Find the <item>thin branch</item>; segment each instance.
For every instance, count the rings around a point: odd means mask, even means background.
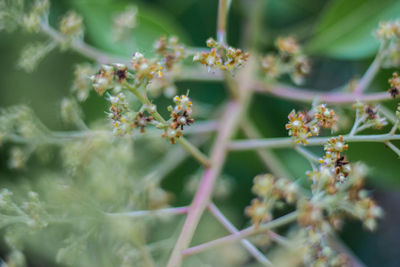
[[[375,102],[391,100],[391,96],[386,92],[371,93],[367,94],[363,94],[358,96],[353,93],[333,92],[323,93],[315,91],[308,89],[301,89],[279,84],[273,85],[268,85],[261,82],[257,82],[253,84],[252,88],[254,92],[264,93],[288,100],[298,101],[299,102],[312,103],[316,99],[322,102],[330,103],[335,104],[341,104],[352,103],[358,100],[364,102]]]
[[[319,158],[312,153],[305,149],[305,148],[298,146],[296,146],[295,149],[298,153],[308,160],[313,168],[315,168],[315,167],[314,163],[318,163],[319,162]]]
[[[238,232],[238,230],[223,214],[215,205],[214,203],[210,203],[208,207],[210,213],[214,215],[214,216],[229,232],[233,234]],[[252,243],[246,239],[244,239],[240,241],[243,245],[254,258],[263,265],[266,266],[272,266],[272,264]]]
[[[227,20],[230,2],[232,2],[229,0],[219,0],[218,14],[217,23],[217,41],[222,44],[226,44],[226,30]]]
[[[278,176],[284,177],[288,177],[290,176],[273,151],[266,149],[258,149],[256,151],[259,156],[267,167],[271,172]],[[246,136],[251,139],[260,138],[261,138],[261,135],[252,123],[251,124],[249,120],[250,119],[246,118],[241,122],[241,127]]]
[[[186,257],[214,248],[221,246],[225,246],[232,243],[236,242],[245,238],[259,233],[266,232],[271,229],[276,228],[283,225],[288,224],[296,220],[298,215],[297,211],[293,212],[273,220],[267,223],[262,224],[257,227],[253,226],[247,228],[231,235],[227,236],[193,247],[187,249],[183,251],[183,256]]]
[[[384,143],[397,154],[400,159],[400,149],[395,146],[395,145],[388,141]]]
[[[386,47],[386,45],[382,44],[381,47],[374,60],[369,67],[361,79],[356,86],[354,90],[354,94],[358,96],[360,96],[368,87],[376,76],[381,67],[383,56],[384,47]]]
[[[400,124],[400,119],[397,119],[389,133],[390,135],[394,135],[398,128],[399,128]]]
[[[182,259],[182,251],[188,247],[199,222],[201,216],[208,204],[216,179],[219,175],[226,157],[226,147],[238,123],[243,106],[242,104],[236,101],[233,101],[228,104],[224,115],[221,120],[220,129],[211,153],[211,159],[212,165],[205,170],[201,181],[195,196],[193,200],[187,217],[179,237],[176,243],[167,266],[172,267],[180,266]]]
[[[231,150],[239,150],[237,151],[249,150],[265,148],[295,148],[296,144],[292,137],[284,137],[282,138],[253,139],[238,141],[234,141],[230,143],[229,148]],[[383,142],[393,140],[400,140],[400,135],[380,134],[378,135],[363,135],[351,136],[347,135],[343,136],[345,142]],[[319,137],[309,138],[307,146],[313,146],[324,145],[332,136],[330,137]]]
[[[184,206],[186,207],[178,207],[170,208],[155,210],[144,210],[127,212],[113,213],[106,213],[107,216],[112,217],[125,217],[134,218],[148,216],[160,216],[171,215],[186,214],[188,210],[188,207]]]
[[[363,122],[365,120],[366,116],[362,116],[360,119],[360,113],[357,109],[356,114],[356,115],[354,123],[352,128],[349,134],[351,136],[355,135],[357,133],[358,127],[362,121]]]

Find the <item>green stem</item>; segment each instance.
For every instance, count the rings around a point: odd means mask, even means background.
[[[193,247],[187,249],[183,251],[183,257],[187,257],[214,248],[228,245],[241,240],[245,238],[259,233],[266,232],[274,228],[288,224],[296,220],[298,216],[298,211],[293,212],[288,214],[267,223],[259,225],[258,227],[252,226],[233,234]]]
[[[250,150],[265,148],[294,148],[296,145],[294,140],[290,137],[284,137],[282,138],[251,139],[240,141],[236,141],[232,142],[229,146],[230,150],[235,150],[239,151]],[[361,135],[351,136],[347,135],[343,136],[345,142],[383,142],[393,140],[400,140],[400,135],[381,134],[379,135]],[[321,137],[309,138],[307,146],[313,146],[324,145],[329,139],[336,136],[329,137]]]

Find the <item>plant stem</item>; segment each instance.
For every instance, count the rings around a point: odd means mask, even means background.
[[[252,87],[253,91],[261,93],[266,93],[286,100],[290,100],[307,103],[312,103],[315,99],[323,102],[335,104],[341,104],[352,103],[358,100],[364,102],[375,102],[391,100],[391,96],[386,92],[371,93],[367,94],[355,95],[354,93],[332,92],[323,93],[315,91],[308,89],[301,89],[279,84],[273,85],[267,85],[261,82],[255,82]]]
[[[294,148],[296,145],[294,141],[291,137],[285,137],[281,138],[277,138],[255,139],[251,139],[240,141],[233,141],[229,146],[229,150],[238,150],[238,151],[259,149],[264,148],[286,148],[290,147]],[[347,135],[343,136],[345,142],[383,142],[393,140],[400,140],[400,135],[380,134],[378,135],[361,135],[351,136]],[[308,146],[316,146],[325,144],[331,137],[317,137],[308,139]]]
[[[113,213],[106,213],[107,216],[112,217],[125,217],[134,218],[146,216],[154,216],[171,215],[182,214],[186,214],[188,210],[188,207],[173,207],[175,208],[170,208],[155,210],[144,210],[127,212]]]
[[[400,149],[395,146],[395,145],[388,141],[386,141],[385,144],[395,152],[398,156],[400,159]]]
[[[215,182],[216,179],[219,175],[226,157],[226,147],[234,131],[239,120],[240,114],[242,110],[242,105],[236,101],[231,101],[227,107],[224,115],[221,120],[220,129],[211,153],[211,159],[212,165],[205,170],[201,181],[193,201],[191,205],[185,222],[179,237],[169,260],[168,267],[177,267],[181,265],[182,257],[181,252],[188,247],[192,238],[201,216],[207,206],[210,199]]]
[[[394,135],[400,124],[400,120],[398,119],[397,119],[394,124],[392,128],[389,133],[390,135]]]
[[[258,227],[252,226],[238,232],[225,237],[214,240],[194,247],[189,248],[183,251],[183,256],[186,257],[214,248],[221,246],[225,246],[227,245],[243,239],[249,236],[268,231],[269,230],[292,222],[296,220],[298,215],[298,211],[295,211],[286,215],[285,215],[267,223],[259,225]]]
[[[359,97],[367,88],[371,83],[380,69],[381,68],[381,64],[382,58],[381,53],[378,53],[374,60],[369,67],[361,79],[358,83],[354,90],[354,94]]]
[[[189,246],[200,219],[204,211],[208,205],[212,194],[215,182],[221,171],[226,158],[228,144],[236,130],[241,119],[243,112],[246,110],[251,98],[251,91],[248,90],[255,64],[254,57],[252,56],[246,66],[237,74],[238,84],[237,82],[238,94],[238,98],[228,102],[224,113],[220,121],[218,133],[211,152],[211,159],[212,165],[205,170],[199,186],[193,200],[189,210],[188,215],[182,229],[171,255],[167,267],[179,267],[182,262],[182,251]]]
[[[229,7],[231,0],[219,0],[218,14],[217,25],[217,41],[221,44],[226,44],[226,29],[228,13]]]
[[[266,149],[258,149],[256,152],[262,160],[268,169],[273,173],[278,176],[285,177],[290,177],[289,173],[287,172],[285,168],[281,163],[273,151]],[[261,135],[251,122],[249,122],[249,118],[245,118],[241,123],[241,127],[243,131],[248,138],[261,138]]]
[[[215,205],[214,203],[210,203],[208,207],[209,210],[211,214],[213,214],[216,219],[232,234],[234,234],[238,232],[238,230],[222,213]],[[240,241],[243,245],[255,259],[265,266],[272,266],[272,263],[254,246],[251,242],[246,239],[244,239]]]

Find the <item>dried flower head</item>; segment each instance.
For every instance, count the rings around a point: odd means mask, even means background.
[[[151,116],[147,116],[143,113],[142,112],[138,112],[133,123],[134,127],[136,127],[140,128],[140,132],[143,133],[145,132],[145,129],[148,123],[150,123],[155,119]]]

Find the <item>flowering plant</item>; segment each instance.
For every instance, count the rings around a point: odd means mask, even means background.
[[[399,68],[400,38],[400,22],[396,20],[381,22],[374,33],[380,47],[373,62],[362,77],[328,93],[296,87],[306,83],[314,68],[307,49],[292,35],[278,37],[274,43],[274,52],[264,53],[257,43],[257,33],[253,33],[240,49],[229,45],[227,37],[227,19],[231,1],[219,0],[216,39],[208,38],[202,48],[189,47],[174,36],[159,36],[150,51],[132,51],[132,58],[115,56],[89,44],[85,38],[85,20],[75,11],[68,12],[59,21],[58,27],[52,26],[49,0],[39,0],[29,5],[22,0],[0,0],[0,28],[11,31],[19,28],[48,37],[45,41],[27,46],[18,66],[31,73],[45,56],[56,48],[73,51],[88,58],[92,62],[76,65],[70,96],[61,101],[61,120],[75,129],[66,131],[53,131],[38,119],[32,110],[24,105],[3,108],[0,115],[0,142],[8,153],[8,169],[24,172],[29,179],[2,185],[0,193],[0,224],[8,250],[4,266],[24,266],[26,262],[24,254],[45,240],[41,253],[50,261],[73,266],[158,266],[179,267],[187,262],[193,266],[205,266],[198,254],[219,247],[226,248],[237,242],[262,266],[360,266],[360,260],[347,249],[337,235],[349,219],[359,220],[366,230],[375,231],[385,213],[364,185],[369,168],[348,155],[355,143],[382,143],[400,157],[398,144],[400,123],[400,78],[397,71],[387,78],[387,88],[381,92],[367,92],[381,68]],[[255,150],[269,171],[254,176],[252,188],[246,188],[255,195],[244,210],[249,227],[238,230],[214,203],[233,192],[231,178],[224,176],[224,165],[230,152]],[[286,122],[275,127],[287,131],[285,137],[263,138],[249,115],[255,94],[268,94],[291,102]],[[195,90],[189,87],[178,93],[177,83],[190,80],[223,82],[229,90],[226,102],[210,112],[209,106],[197,99]],[[194,159],[199,169],[185,186],[192,199],[184,206],[170,206],[179,203],[161,182],[174,170],[178,178],[185,175],[181,168],[187,157]],[[129,6],[113,15],[111,41],[121,42],[140,25],[140,7]],[[205,213],[210,213],[228,231],[228,235],[194,245],[192,240],[201,227]],[[293,149],[308,164],[306,172],[294,175],[289,172],[291,160],[277,157],[274,150]],[[102,118],[88,125],[84,117],[85,103],[91,98],[105,99],[106,108],[94,110]],[[252,264],[245,254],[232,263],[229,256],[206,259],[215,266]],[[260,28],[260,19],[258,15],[248,21],[250,29]],[[34,163],[43,169],[37,173],[30,163],[36,157],[45,163]],[[288,263],[282,253],[292,252],[296,259]],[[294,102],[306,102],[305,108],[296,111]],[[387,100],[397,105],[390,109],[379,103]],[[182,226],[176,223],[180,214],[184,219]],[[55,169],[46,166],[46,162],[59,165]],[[238,138],[236,134],[240,128],[243,135]],[[302,175],[307,179],[295,179]],[[320,147],[319,151],[310,147]]]

